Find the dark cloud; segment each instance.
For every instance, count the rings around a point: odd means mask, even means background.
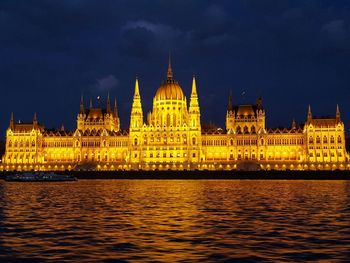
[[[334,113],[336,103],[340,104],[347,129],[350,124],[350,106],[347,101],[350,94],[349,86],[350,80],[350,2],[345,0],[332,1],[302,0],[252,0],[192,1],[182,0],[171,2],[162,0],[150,1],[51,0],[25,1],[1,0],[0,6],[0,86],[2,91],[1,116],[1,132],[6,129],[11,110],[18,118],[31,120],[34,111],[38,112],[39,119],[48,127],[57,126],[64,122],[68,128],[73,128],[81,93],[95,98],[98,92],[104,99],[108,91],[118,99],[122,124],[125,128],[128,124],[135,76],[139,76],[145,113],[150,109],[153,95],[165,76],[168,53],[172,52],[174,73],[188,96],[190,91],[192,74],[196,74],[202,113],[203,122],[213,121],[223,126],[228,92],[232,89],[235,103],[254,102],[257,95],[262,95],[267,109],[267,121],[269,126],[288,125],[293,117],[299,122],[305,119],[306,109],[309,102],[313,107],[313,113],[322,115]],[[241,96],[242,91],[246,91],[246,96]]]

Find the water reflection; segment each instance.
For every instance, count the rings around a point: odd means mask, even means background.
[[[82,180],[77,182],[59,183],[10,183],[0,182],[0,260],[6,260],[10,258],[48,260],[111,260],[115,259],[135,261],[209,261],[227,260],[274,261],[279,260],[288,261],[317,259],[322,260],[350,260],[350,229],[348,221],[350,214],[349,198],[350,194],[350,182],[342,181],[182,181],[90,180]]]

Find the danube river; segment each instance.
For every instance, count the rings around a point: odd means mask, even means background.
[[[307,261],[311,260],[330,261],[350,261],[350,181],[319,181],[207,180],[81,180],[77,182],[53,183],[8,183],[0,181],[0,262],[20,260],[45,261],[111,261],[119,258],[119,262],[134,261],[164,262],[185,261],[195,262],[220,261]]]

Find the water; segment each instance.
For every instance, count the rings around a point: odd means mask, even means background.
[[[327,261],[350,261],[350,181],[282,181],[236,180],[228,181],[134,180],[81,180],[77,182],[51,183],[7,183],[0,180],[0,261],[19,260],[46,261],[111,261],[119,258],[119,262],[130,261],[194,262],[223,261],[237,260],[242,261],[288,261],[292,262],[314,260]]]

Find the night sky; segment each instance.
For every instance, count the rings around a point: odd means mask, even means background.
[[[334,115],[338,102],[347,131],[350,127],[350,106],[349,102],[350,88],[350,0],[292,0],[234,0],[220,1],[188,0],[166,1],[59,0],[55,1],[49,0],[0,0],[0,84],[1,92],[0,115],[0,134],[3,139],[12,110],[16,120],[30,121],[36,111],[39,121],[47,128],[60,127],[62,122],[67,129],[74,129],[81,94],[83,93],[87,107],[90,96],[94,99],[94,105],[104,104],[108,91],[112,98],[117,97],[122,127],[128,126],[136,74],[139,79],[144,115],[151,109],[153,96],[160,84],[165,78],[169,51],[172,55],[174,75],[189,99],[192,75],[196,75],[203,123],[213,122],[220,126],[224,126],[228,93],[232,90],[234,103],[254,103],[258,95],[263,97],[268,127],[289,126],[294,117],[298,123],[305,122],[308,104],[312,105],[313,115]],[[96,101],[96,96],[101,96],[103,103]]]

